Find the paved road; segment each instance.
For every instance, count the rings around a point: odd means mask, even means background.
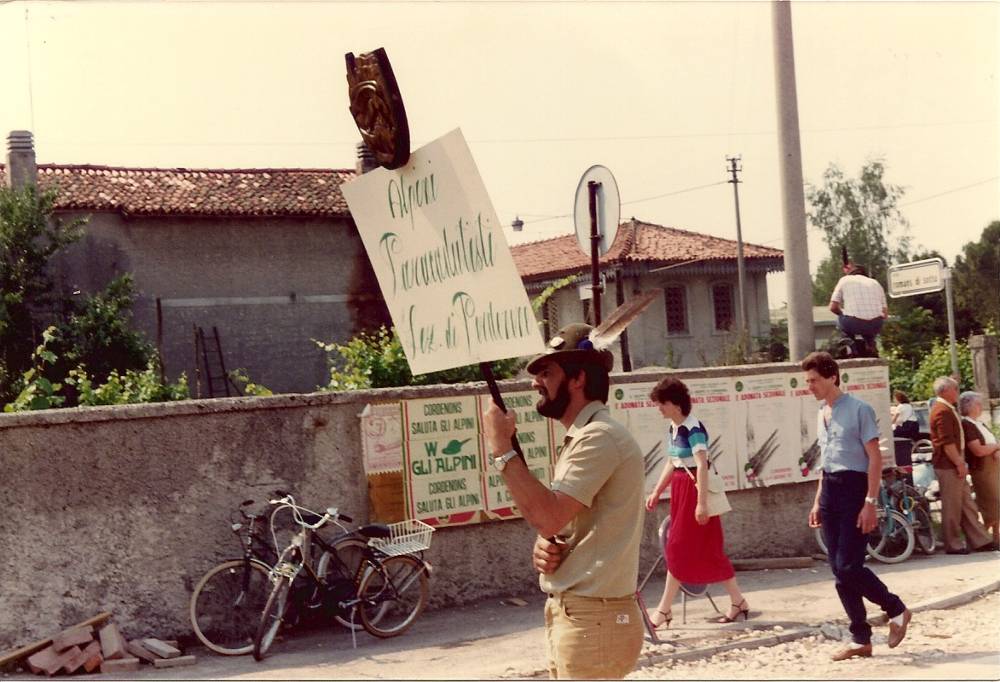
[[[536,676],[545,669],[542,621],[542,594],[529,595],[527,606],[504,605],[498,600],[425,614],[404,637],[381,641],[362,633],[357,636],[357,649],[353,648],[350,634],[340,630],[321,631],[276,642],[273,655],[260,664],[249,657],[224,658],[198,648],[187,652],[199,655],[197,666],[164,670],[142,669],[140,673],[88,676],[92,679],[490,679]],[[733,640],[755,640],[844,618],[826,564],[817,561],[814,568],[739,572],[738,577],[751,604],[752,618],[747,624],[718,625],[709,621],[715,614],[706,598],[689,600],[686,623],[681,623],[681,604],[674,605],[675,625],[662,644],[645,643],[643,660],[647,666],[673,653],[692,651]],[[916,556],[897,566],[877,564],[872,567],[910,606],[995,586],[1000,578],[1000,554],[976,554],[967,556]],[[977,654],[958,660],[942,660],[939,665],[972,666],[960,670],[978,670],[1000,651],[1000,633]],[[643,592],[649,607],[657,602],[663,580],[653,579]],[[896,677],[919,677],[932,668],[908,668]],[[715,587],[716,603],[723,610],[729,602],[723,592]],[[946,654],[954,642],[943,641],[939,648]],[[943,677],[964,677],[956,672]],[[905,655],[906,645],[895,651]]]

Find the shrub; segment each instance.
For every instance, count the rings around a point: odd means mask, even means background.
[[[326,343],[313,339],[314,343],[327,354],[327,361],[330,371],[330,379],[327,385],[318,387],[320,391],[336,391],[442,383],[458,383],[483,380],[477,364],[414,376],[411,372],[397,334],[383,326],[374,332],[364,332],[354,337],[345,344]],[[492,363],[496,379],[510,378],[515,375],[524,364],[520,359],[509,359]]]
[[[161,382],[158,360],[154,355],[143,370],[128,369],[123,372],[111,370],[103,380],[96,380],[83,363],[65,372],[52,372],[65,361],[52,348],[60,345],[59,332],[53,325],[42,333],[43,343],[37,347],[32,355],[33,366],[22,374],[17,384],[18,391],[15,398],[4,406],[5,412],[47,409],[65,406],[71,400],[72,404],[85,406],[159,402],[188,399],[189,395],[186,377],[183,373],[175,384]]]
[[[933,381],[940,376],[950,376],[952,372],[949,341],[937,339],[932,342],[931,348],[910,376],[907,389],[902,389],[914,400],[922,400],[933,396]],[[961,374],[960,390],[971,390],[973,386],[973,373],[971,355],[967,343],[958,341],[956,345],[959,370]]]

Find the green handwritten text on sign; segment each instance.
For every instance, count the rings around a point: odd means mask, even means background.
[[[413,153],[406,167],[390,171],[380,167],[342,186],[413,374],[421,374],[475,363],[542,353],[543,344],[536,320],[507,245],[503,231],[461,131],[457,129]]]
[[[409,517],[421,519],[483,509],[484,505],[481,475],[482,456],[478,417],[478,401],[476,396],[458,396],[443,398],[412,400],[403,402],[404,449],[409,510]]]

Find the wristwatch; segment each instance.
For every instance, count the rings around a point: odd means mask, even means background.
[[[870,504],[874,506],[878,505],[877,504],[877,498],[873,497],[870,497],[866,496],[864,500],[866,504]]]
[[[492,466],[498,471],[502,472],[506,467],[508,462],[519,454],[514,450],[512,449],[502,454],[492,457]]]

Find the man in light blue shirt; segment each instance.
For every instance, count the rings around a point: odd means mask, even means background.
[[[867,621],[864,598],[880,606],[889,618],[888,646],[893,649],[904,639],[912,613],[864,563],[868,535],[877,525],[876,503],[881,483],[882,461],[878,443],[879,434],[874,411],[870,405],[839,389],[839,366],[829,353],[815,352],[805,358],[801,365],[806,374],[806,382],[814,396],[822,402],[818,418],[818,441],[821,449],[822,471],[813,505],[809,513],[809,526],[822,527],[837,591],[849,619],[853,643],[832,656],[835,661],[872,656],[871,627]]]

